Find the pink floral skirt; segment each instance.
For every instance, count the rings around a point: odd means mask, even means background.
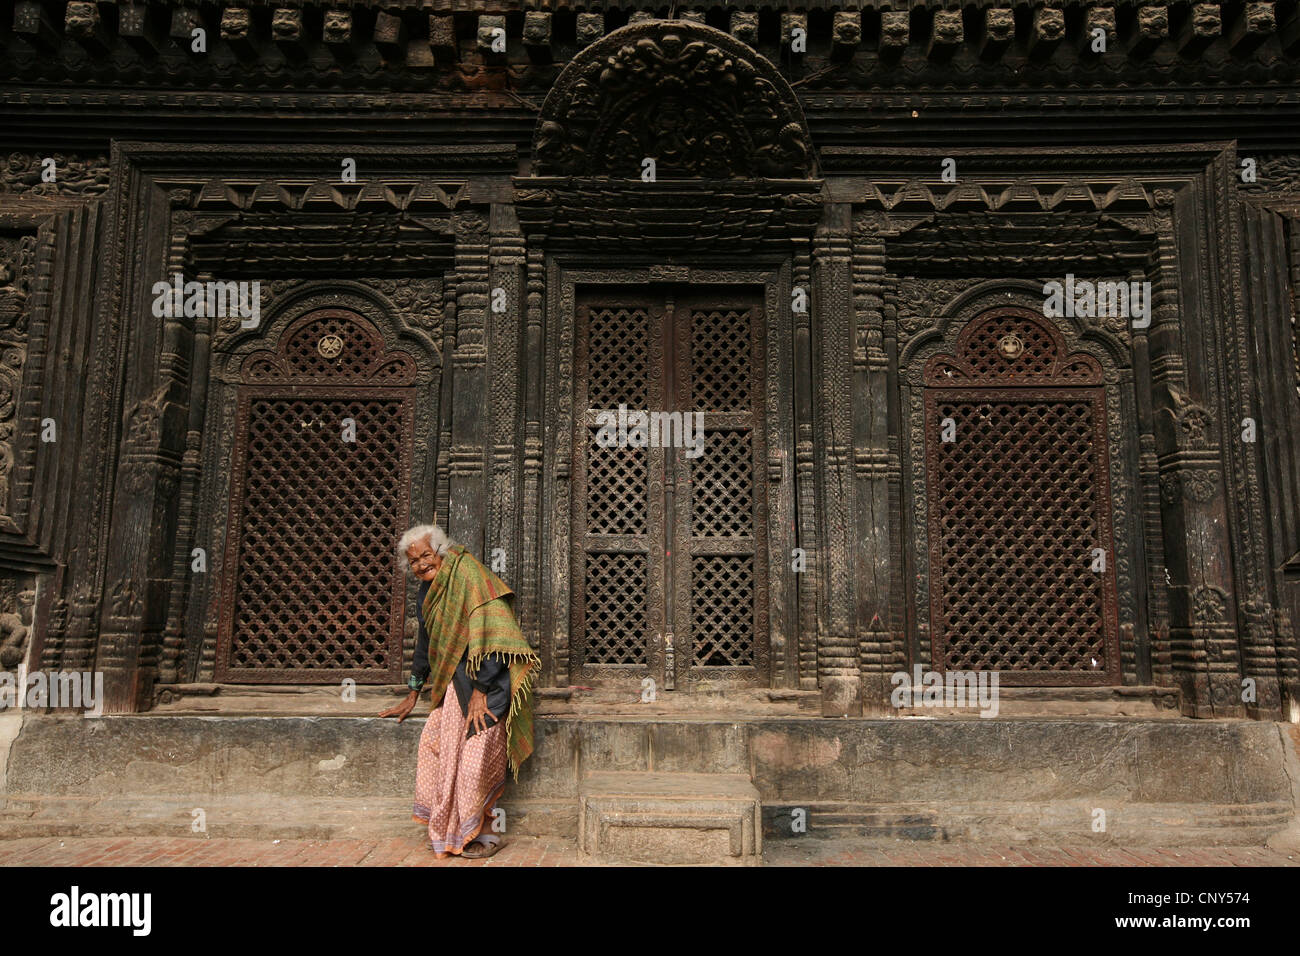
[[[479,834],[491,832],[491,811],[504,790],[507,762],[505,727],[502,721],[466,740],[465,718],[460,709],[454,689],[449,686],[439,707],[431,712],[423,730],[419,745],[413,819],[427,825],[432,848],[438,858],[460,854]]]

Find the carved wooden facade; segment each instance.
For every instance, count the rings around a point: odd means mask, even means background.
[[[676,693],[708,686],[819,691],[826,715],[886,712],[896,670],[999,668],[1007,684],[1177,687],[1185,714],[1279,716],[1300,701],[1300,443],[1295,289],[1300,288],[1300,146],[1282,108],[1296,100],[1297,14],[1279,4],[988,8],[709,9],[553,11],[522,4],[255,9],[18,1],[0,55],[6,161],[0,187],[0,664],[104,670],[110,711],[146,710],[161,692],[203,682],[400,681],[413,646],[415,592],[392,547],[405,523],[436,518],[516,588],[523,629],[542,655],[544,686],[655,680]],[[703,452],[598,445],[596,414],[618,407],[704,414]],[[1150,322],[1044,315],[1044,284],[1065,279],[1150,284]],[[236,316],[155,316],[153,285],[177,275],[190,282],[260,282],[261,318],[250,328]],[[347,419],[360,434],[341,457],[333,432]]]

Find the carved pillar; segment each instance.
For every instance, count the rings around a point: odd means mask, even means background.
[[[456,344],[458,279],[453,271],[445,277],[443,292],[443,307],[444,319],[441,346],[441,353],[444,358],[444,368],[440,380],[437,460],[435,466],[434,515],[438,523],[446,530],[448,520],[450,492],[450,470],[453,413],[452,388],[455,378],[453,364],[446,359],[454,355]]]
[[[521,373],[527,377],[524,404],[524,433],[521,550],[517,571],[521,627],[534,648],[540,647],[540,619],[536,603],[541,589],[537,579],[538,561],[543,442],[542,426],[544,367],[543,310],[545,284],[543,247],[541,239],[534,239],[534,246],[526,251],[526,271],[525,332],[523,338],[525,364]]]
[[[186,405],[192,330],[184,317],[154,319],[145,294],[167,265],[165,258],[149,255],[148,243],[141,241],[144,252],[119,278],[128,293],[120,314],[128,330],[129,373],[108,543],[105,556],[104,603],[100,625],[96,668],[104,672],[105,712],[126,714],[149,708],[155,683],[168,604],[176,513],[175,500],[185,448],[188,414]]]
[[[1160,475],[1154,419],[1154,401],[1157,375],[1168,375],[1170,364],[1168,343],[1173,335],[1176,350],[1177,297],[1174,249],[1167,213],[1156,219],[1161,225],[1156,241],[1158,260],[1149,280],[1152,284],[1152,325],[1150,329],[1136,328],[1131,329],[1138,433],[1137,468],[1139,477],[1142,521],[1141,553],[1145,559],[1147,588],[1145,606],[1150,663],[1150,680],[1158,686],[1174,685],[1170,628],[1168,587],[1169,579],[1165,561],[1165,536],[1162,521]],[[1153,360],[1150,335],[1157,330],[1164,343],[1159,360]]]
[[[526,305],[524,298],[525,244],[513,206],[506,204],[492,204],[490,216],[491,233],[489,256],[491,281],[489,293],[490,367],[486,383],[491,421],[490,490],[484,562],[491,566],[494,549],[503,548],[506,563],[501,575],[516,590],[520,585],[519,507],[515,497],[520,484],[519,421],[524,385],[520,353],[521,331]]]
[[[1243,673],[1258,683],[1278,680],[1277,710],[1288,716],[1292,707],[1300,708],[1300,666],[1292,621],[1297,617],[1296,587],[1292,581],[1300,535],[1300,439],[1295,429],[1300,420],[1300,394],[1297,390],[1296,342],[1292,322],[1294,311],[1293,297],[1300,260],[1300,232],[1295,221],[1300,205],[1300,201],[1285,211],[1291,221],[1290,248],[1284,218],[1273,210],[1246,203],[1242,205],[1243,257],[1259,271],[1258,280],[1242,286],[1250,328],[1257,394],[1253,408],[1243,410],[1242,417],[1256,420],[1256,438],[1268,499],[1264,512],[1270,517],[1264,528],[1268,542],[1267,558],[1272,571],[1269,594],[1276,607],[1271,633],[1274,659],[1268,660],[1267,645],[1249,635],[1243,646]],[[1256,695],[1261,716],[1266,709],[1265,693]]]
[[[1230,571],[1224,575],[1236,607],[1228,606],[1226,621],[1230,631],[1217,646],[1209,636],[1211,707],[1216,716],[1243,713],[1242,667],[1255,680],[1255,699],[1249,708],[1257,716],[1276,716],[1280,710],[1276,640],[1279,626],[1266,559],[1265,522],[1258,444],[1242,441],[1242,419],[1253,413],[1257,373],[1250,360],[1251,344],[1259,329],[1247,320],[1239,259],[1240,237],[1234,200],[1238,183],[1236,157],[1229,149],[1216,157],[1197,186],[1204,193],[1203,210],[1208,261],[1197,264],[1196,277],[1218,280],[1200,285],[1205,304],[1195,372],[1205,368],[1207,402],[1215,419],[1225,493],[1214,498],[1217,540]],[[1208,582],[1205,603],[1214,608],[1212,589],[1218,582]]]
[[[906,668],[908,660],[907,595],[905,588],[911,556],[903,510],[907,499],[903,468],[904,443],[907,439],[906,409],[902,399],[904,392],[902,371],[899,366],[901,345],[897,309],[897,278],[886,273],[878,277],[881,299],[883,338],[882,344],[888,365],[885,371],[887,393],[886,420],[890,472],[887,478],[889,493],[888,506],[891,525],[888,544],[889,600],[889,616],[884,619],[891,636],[889,668],[891,672]],[[882,243],[881,254],[886,254]]]
[[[1160,471],[1160,486],[1169,588],[1169,653],[1173,680],[1182,690],[1184,712],[1191,716],[1242,715],[1235,622],[1237,615],[1227,508],[1223,485],[1222,422],[1214,412],[1219,386],[1215,359],[1211,353],[1218,307],[1209,301],[1213,290],[1206,283],[1212,265],[1197,260],[1194,232],[1200,216],[1194,188],[1182,191],[1175,203],[1178,224],[1165,212],[1157,216],[1159,270],[1150,337],[1155,448]],[[1177,252],[1183,248],[1190,251],[1181,262]]]
[[[792,288],[808,293],[811,304],[808,310],[793,314],[793,347],[795,426],[795,462],[797,509],[797,546],[804,551],[805,570],[798,575],[798,648],[800,689],[813,690],[819,686],[817,630],[820,583],[820,548],[817,541],[817,522],[813,430],[812,336],[811,321],[812,309],[817,307],[811,288],[811,261],[807,239],[792,239],[794,250],[792,269]]]
[[[171,574],[173,599],[169,605],[158,675],[161,683],[183,682],[189,676],[184,673],[184,625],[188,600],[191,592],[191,549],[196,538],[198,498],[201,476],[202,434],[210,360],[211,318],[202,317],[195,320],[192,351],[194,366],[187,378],[190,389],[184,451],[180,469],[177,532],[173,546]],[[193,218],[187,208],[173,212],[170,253],[165,274],[169,275],[182,270],[186,236],[192,226]],[[172,205],[188,206],[189,194],[180,190],[172,195]],[[204,547],[207,554],[209,573],[212,568],[210,548]],[[194,640],[202,641],[201,632]]]
[[[103,301],[95,288],[99,265],[98,233],[102,205],[99,201],[69,202],[68,191],[77,192],[78,162],[60,158],[59,196],[48,194],[36,204],[25,203],[21,194],[40,177],[14,181],[24,156],[14,153],[2,184],[7,230],[0,239],[0,441],[0,553],[20,567],[38,553],[40,562],[53,561],[53,572],[18,585],[17,616],[31,613],[23,655],[33,669],[89,669],[94,653],[93,622],[84,607],[100,569],[91,503],[104,492],[99,483],[107,451],[96,439],[97,413],[102,407],[94,376],[106,371],[96,339],[95,310]],[[56,442],[42,441],[46,417],[55,422]],[[83,168],[97,177],[107,169],[96,162]],[[35,587],[34,606],[21,596]]]
[[[894,669],[891,593],[891,519],[902,474],[896,456],[890,450],[888,359],[884,346],[883,281],[886,263],[883,237],[855,230],[852,261],[855,326],[853,358],[852,416],[856,495],[854,558],[860,570],[857,581],[856,617],[861,627],[857,658],[862,682],[861,695],[864,712],[884,713],[889,704],[889,675]]]
[[[825,584],[818,625],[822,711],[825,716],[860,715],[861,708],[858,636],[854,611],[856,577],[850,540],[853,505],[853,476],[848,466],[853,433],[850,392],[854,341],[853,329],[851,205],[844,203],[830,205],[813,241],[814,293],[812,300],[817,329],[813,342],[817,380],[816,448],[821,451],[817,486],[823,548],[820,563]]]
[[[456,252],[456,335],[452,358],[452,424],[450,448],[449,501],[446,527],[451,537],[480,557],[486,556],[484,484],[488,435],[486,364],[487,352],[485,333],[490,290],[488,229],[483,217],[475,212],[464,212],[455,216]]]
[[[1134,366],[1118,369],[1118,395],[1110,388],[1107,403],[1120,408],[1118,422],[1112,425],[1108,438],[1112,448],[1112,466],[1119,461],[1118,477],[1112,481],[1113,505],[1117,550],[1115,555],[1119,609],[1119,639],[1124,684],[1152,684],[1151,635],[1147,599],[1153,589],[1146,560],[1146,540],[1143,533],[1152,529],[1144,518],[1146,501],[1141,476],[1144,452],[1143,443],[1149,436],[1149,370],[1142,372],[1143,387],[1136,386],[1139,376]],[[1157,521],[1154,529],[1158,539],[1158,477],[1153,490]],[[1143,390],[1146,394],[1146,416],[1140,410]],[[1126,438],[1135,431],[1138,439],[1130,441]],[[1130,344],[1136,340],[1130,331]],[[1139,281],[1146,277],[1137,275]]]
[[[544,646],[549,640],[551,665],[550,678],[553,686],[566,687],[570,682],[570,667],[572,592],[571,552],[573,519],[574,383],[576,292],[573,284],[562,279],[563,273],[558,263],[552,258],[547,264],[547,370],[552,386],[548,391],[547,407],[553,409],[544,422],[545,444],[553,456],[550,482],[549,519],[543,530],[543,541],[548,553],[542,563],[542,574],[550,597],[544,609]]]
[[[1250,716],[1266,719],[1287,716],[1297,698],[1297,670],[1291,620],[1277,571],[1288,564],[1294,552],[1296,514],[1293,500],[1280,492],[1295,481],[1294,427],[1297,404],[1294,336],[1287,278],[1288,251],[1282,221],[1273,213],[1243,203],[1240,219],[1231,219],[1243,231],[1230,244],[1251,268],[1250,281],[1243,281],[1237,269],[1229,270],[1241,308],[1235,309],[1224,333],[1234,344],[1226,350],[1229,413],[1224,427],[1234,483],[1240,483],[1237,508],[1241,523],[1241,642],[1242,674],[1253,682],[1253,698],[1243,701]],[[1253,441],[1244,440],[1245,419],[1254,423]]]

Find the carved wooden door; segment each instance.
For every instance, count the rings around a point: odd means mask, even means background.
[[[658,288],[652,293],[637,290],[605,291],[584,296],[578,304],[575,374],[574,555],[574,675],[582,680],[653,679],[660,689],[679,689],[698,681],[759,682],[768,678],[766,505],[762,463],[765,459],[762,392],[765,329],[760,297],[746,292]],[[644,444],[637,433],[636,412],[649,413]],[[600,437],[612,421],[623,430]]]
[[[252,353],[242,367],[232,468],[231,500],[223,574],[217,668],[218,681],[332,683],[348,677],[363,682],[397,682],[401,677],[405,581],[395,545],[407,522],[414,429],[415,363],[409,354],[387,351],[381,334],[365,317],[343,309],[323,309],[304,316],[286,328],[276,349]]]

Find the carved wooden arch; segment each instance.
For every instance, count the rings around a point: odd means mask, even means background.
[[[533,137],[533,171],[535,175],[641,177],[643,158],[654,158],[658,178],[767,178],[802,179],[811,177],[811,136],[794,91],[771,63],[748,46],[719,30],[685,21],[653,21],[624,26],[579,54],[562,72],[545,100]]]
[[[347,309],[325,308],[311,311],[291,322],[280,336],[274,349],[261,349],[251,353],[243,360],[240,378],[246,384],[290,383],[297,384],[346,384],[381,386],[404,386],[414,384],[418,375],[415,360],[406,352],[388,351],[383,335],[372,322],[357,312]]]
[[[1053,323],[1029,309],[1018,306],[994,306],[969,320],[959,333],[954,351],[934,355],[926,362],[923,378],[927,386],[977,386],[1006,387],[1099,385],[1103,384],[1103,371],[1099,360],[1084,351],[1070,352],[1063,334]]]

